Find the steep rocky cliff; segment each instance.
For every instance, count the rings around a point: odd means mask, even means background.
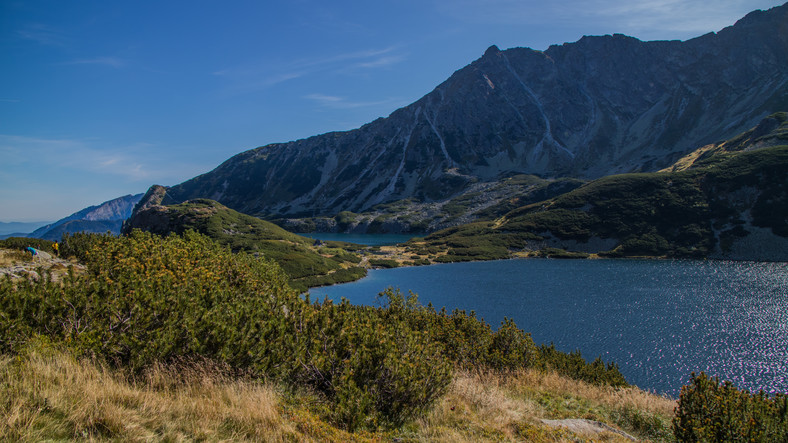
[[[461,69],[419,101],[355,130],[325,134],[293,142],[269,145],[237,154],[212,171],[169,189],[167,195],[177,202],[201,197],[214,199],[238,211],[267,218],[334,215],[341,211],[362,212],[378,204],[405,199],[421,202],[440,201],[459,194],[475,183],[493,181],[510,174],[535,174],[546,178],[569,177],[592,179],[615,173],[660,170],[700,146],[723,140],[751,127],[767,114],[788,109],[788,4],[765,11],[752,12],[732,26],[688,41],[664,41],[644,42],[622,35],[588,37],[541,52],[519,47],[503,51],[491,46],[480,59]]]

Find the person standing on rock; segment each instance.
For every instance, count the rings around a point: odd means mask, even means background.
[[[55,254],[55,255],[59,257],[59,246],[58,242],[55,242],[53,245],[53,250]]]
[[[30,252],[33,258],[35,258],[38,253],[38,251],[34,248],[29,246],[26,248],[28,252]]]

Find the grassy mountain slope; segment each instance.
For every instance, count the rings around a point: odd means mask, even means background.
[[[316,245],[314,240],[291,233],[273,224],[248,215],[242,214],[212,200],[198,199],[168,206],[153,204],[143,208],[145,199],[124,226],[124,232],[129,233],[133,228],[164,235],[172,232],[180,234],[190,229],[201,233],[230,248],[234,251],[243,251],[272,259],[279,264],[291,279],[290,283],[295,289],[304,290],[310,287],[355,280],[364,276],[366,272],[363,268],[356,266],[361,260],[359,256],[328,244]]]
[[[681,158],[673,165],[659,172],[675,172],[706,165],[723,160],[738,152],[756,150],[768,147],[788,144],[788,112],[779,112],[765,118],[754,128],[741,134],[734,138],[720,143],[706,145]]]
[[[708,150],[670,172],[614,175],[593,181],[571,192],[546,201],[521,207],[492,222],[476,223],[440,231],[430,235],[415,249],[436,248],[448,251],[441,261],[505,258],[519,252],[556,248],[615,256],[721,257],[787,260],[788,252],[785,243],[788,230],[788,146],[759,147],[758,142],[768,138],[771,146],[785,136],[785,113],[770,117],[772,128],[768,135],[754,136],[762,125],[713,150]],[[741,244],[757,240],[758,245],[742,249]]]

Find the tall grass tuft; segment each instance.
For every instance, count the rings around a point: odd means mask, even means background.
[[[141,376],[133,377],[95,361],[79,360],[69,353],[46,345],[32,344],[16,357],[4,357],[0,362],[0,414],[0,435],[12,441],[37,441],[51,439],[76,439],[129,441],[238,440],[271,441],[297,440],[307,437],[294,428],[283,412],[281,397],[275,388],[267,383],[243,377],[233,377],[221,366],[205,361],[152,366]]]

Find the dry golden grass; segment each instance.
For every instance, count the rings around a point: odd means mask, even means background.
[[[226,376],[220,369],[206,363],[154,367],[142,379],[132,382],[104,366],[77,360],[62,352],[35,350],[22,357],[4,357],[0,362],[0,398],[0,435],[11,441],[38,441],[52,439],[103,441],[313,441],[340,441],[359,440],[354,436],[327,426],[306,411],[289,410],[283,404],[281,395],[270,385],[243,378]]]
[[[635,388],[618,389],[595,386],[535,370],[525,370],[510,374],[457,372],[448,392],[427,416],[400,429],[385,432],[350,434],[327,423],[318,411],[325,407],[307,394],[285,394],[275,386],[230,373],[228,369],[206,361],[154,367],[132,381],[119,372],[89,361],[80,361],[63,352],[38,344],[19,357],[0,357],[0,439],[12,441],[69,440],[107,441],[337,441],[420,441],[451,442],[509,441],[557,442],[572,441],[629,441],[614,432],[584,434],[549,426],[542,419],[583,418],[601,422],[647,440],[654,437],[633,426],[631,411],[637,411],[638,416],[656,417],[660,423],[669,425],[675,401],[643,392]]]
[[[672,165],[659,171],[660,172],[678,172],[686,170],[692,167],[697,160],[702,156],[712,152],[724,150],[725,143],[720,144],[711,144],[703,146],[683,156]]]
[[[546,442],[581,441],[630,441],[613,431],[590,435],[578,434],[563,428],[555,428],[543,423],[542,419],[582,418],[602,422],[631,434],[637,434],[637,430],[627,426],[622,411],[637,411],[641,414],[657,417],[664,426],[669,426],[675,401],[633,388],[620,389],[596,386],[563,377],[555,373],[547,373],[536,370],[524,370],[505,376],[492,373],[458,373],[447,394],[427,417],[420,422],[415,440],[457,442],[496,441],[523,441]],[[650,436],[641,434],[639,437],[648,440]]]
[[[32,262],[32,258],[29,253],[17,250],[5,249],[0,249],[0,268],[4,267],[8,267],[20,264]]]
[[[532,391],[553,393],[563,396],[573,396],[613,408],[623,408],[628,407],[667,417],[672,417],[676,400],[646,392],[635,387],[621,388],[615,388],[604,386],[598,386],[564,377],[554,372],[544,372],[536,370],[521,370],[514,377],[505,379],[508,388],[516,392],[526,393]]]

